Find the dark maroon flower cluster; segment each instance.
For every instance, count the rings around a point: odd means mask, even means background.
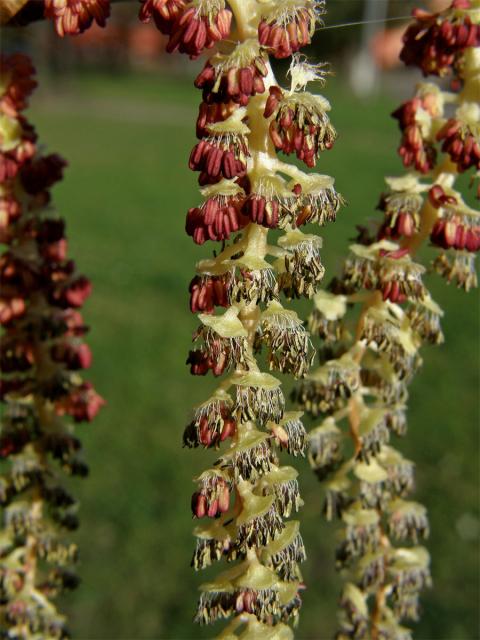
[[[199,108],[199,112],[196,125],[196,132],[197,138],[201,139],[209,135],[208,126],[215,123],[224,121],[231,116],[238,106],[235,102],[231,101],[226,103],[210,102],[201,102]]]
[[[191,350],[185,363],[190,366],[190,374],[197,375],[205,376],[210,370],[216,378],[221,375],[228,369],[229,363],[229,357],[220,340],[214,341],[210,350],[203,349]],[[213,355],[213,350],[220,356]]]
[[[190,4],[179,14],[173,25],[167,47],[169,53],[175,52],[186,53],[192,58],[198,57],[203,50],[212,48],[215,43],[228,37],[231,26],[232,14],[229,9],[221,8],[221,3],[210,3],[200,0]],[[209,5],[213,4],[213,8]]]
[[[45,0],[44,7],[44,14],[45,18],[53,20],[56,32],[61,38],[65,35],[77,35],[82,33],[91,26],[94,21],[101,27],[106,27],[106,21],[110,14],[110,0]]]
[[[419,67],[425,76],[430,75],[444,76],[450,73],[458,63],[466,47],[480,47],[480,26],[473,23],[468,15],[458,15],[456,9],[471,9],[470,0],[455,0],[446,11],[431,14],[423,10],[416,9],[412,12],[416,22],[409,26],[404,36],[404,45],[400,55],[401,60],[407,65],[414,65]]]
[[[187,54],[192,59],[196,58],[206,49],[212,48],[215,43],[228,37],[230,33],[232,17],[231,11],[225,8],[225,4],[223,0],[208,1],[204,0],[195,0],[191,3],[184,0],[142,0],[142,5],[139,12],[139,17],[142,22],[147,22],[153,17],[156,27],[164,34],[170,36],[166,48],[169,53],[178,52]]]
[[[314,33],[318,11],[314,6],[313,2],[307,3],[303,8],[301,6],[283,9],[281,6],[278,10],[279,15],[264,18],[259,24],[258,31],[258,38],[261,45],[267,48],[274,57],[281,59],[289,57],[303,47],[309,44]]]
[[[285,101],[283,92],[278,86],[274,86],[269,89],[270,94],[266,103],[264,115],[267,119],[273,116],[269,129],[270,136],[276,148],[288,155],[293,153],[309,167],[313,168],[316,164],[316,160],[321,151],[332,148],[336,138],[336,133],[326,113],[317,108],[312,104],[305,103],[301,95],[296,102],[291,100]]]
[[[419,231],[420,223],[420,211],[424,199],[416,194],[398,194],[382,194],[377,209],[383,211],[385,216],[378,233],[378,239],[391,239],[396,240],[400,238],[409,238]]]
[[[217,276],[208,276],[210,275],[195,276],[192,280],[189,286],[190,298],[190,308],[192,313],[213,313],[216,306],[227,307],[230,305],[228,295],[228,274]]]
[[[221,514],[228,511],[230,504],[230,490],[226,481],[219,476],[215,476],[205,481],[200,491],[196,492],[192,495],[192,500],[191,504],[194,517],[199,518],[207,517],[214,518]]]
[[[399,152],[405,167],[413,167],[418,171],[425,174],[429,172],[435,165],[437,156],[437,152],[432,142],[426,140],[422,132],[421,127],[416,118],[419,109],[423,109],[432,115],[431,108],[431,103],[428,96],[424,97],[416,97],[402,104],[397,110],[392,113],[392,116],[398,120],[402,136]]]
[[[413,302],[424,299],[425,289],[421,277],[425,270],[422,266],[412,261],[409,247],[390,249],[380,244],[370,243],[370,255],[367,259],[355,257],[346,261],[341,282],[334,283],[339,293],[348,295],[362,288],[369,290],[376,290],[380,292],[384,301],[388,300],[393,303],[403,303],[407,301]],[[355,253],[355,244],[352,248]]]
[[[281,205],[279,201],[274,198],[268,199],[265,197],[256,193],[251,193],[245,200],[242,209],[243,213],[253,222],[262,226],[273,229],[278,227],[280,218]]]
[[[196,447],[200,445],[206,448],[217,447],[226,440],[233,437],[236,433],[236,422],[231,413],[231,407],[225,402],[219,404],[218,411],[213,413],[213,421],[207,412],[201,412],[185,429],[183,438],[185,446]]]
[[[472,220],[465,216],[457,215],[453,212],[447,212],[441,218],[437,220],[432,230],[430,238],[433,244],[444,249],[453,249],[461,251],[476,252],[480,251],[480,224],[478,220]]]
[[[35,71],[29,58],[21,54],[12,54],[8,59],[4,58],[0,58],[0,74],[5,83],[5,87],[0,98],[0,111],[7,116],[18,117],[20,112],[28,106],[28,98],[37,85],[34,75]]]
[[[412,213],[408,211],[401,212],[396,215],[389,215],[379,230],[378,239],[390,238],[395,240],[404,237],[412,237],[418,230],[418,223]]]
[[[247,64],[239,67],[232,60],[232,65],[220,66],[207,62],[204,68],[195,81],[195,86],[203,91],[203,99],[205,103],[217,102],[224,103],[232,101],[243,106],[247,105],[250,98],[254,95],[264,93],[265,89],[264,80],[267,74],[267,69],[263,55],[258,55]]]
[[[218,196],[209,198],[199,207],[189,209],[186,222],[186,228],[187,234],[193,237],[195,243],[202,244],[207,240],[220,241],[229,239],[231,234],[236,232],[242,228],[248,223],[248,219],[244,217],[240,211],[243,200],[243,198],[238,196],[230,197]]]
[[[402,259],[409,256],[409,248],[402,248],[397,250],[391,251],[380,250],[379,252],[380,264],[378,272],[378,281],[376,287],[381,291],[383,300],[388,300],[393,303],[402,303],[408,300],[420,299],[423,298],[424,292],[423,286],[418,277],[413,277],[408,266],[402,266]],[[398,267],[395,265],[398,261]]]
[[[430,202],[435,208],[439,208],[445,206],[458,204],[457,199],[454,195],[447,194],[442,186],[438,184],[434,184],[430,189],[428,193],[428,198]]]
[[[139,12],[139,19],[143,22],[149,22],[152,16],[156,26],[164,35],[170,35],[176,20],[184,9],[187,3],[186,0],[144,0]]]
[[[429,191],[429,198],[432,205],[442,211],[441,215],[435,223],[432,229],[430,237],[432,244],[445,250],[451,249],[473,253],[480,251],[480,216],[476,216],[460,209],[457,200],[454,196],[446,194],[441,185],[436,185]]]
[[[455,118],[450,118],[438,132],[436,137],[438,141],[442,141],[442,150],[449,155],[453,163],[457,164],[457,170],[462,173],[473,167],[480,171],[480,128],[478,125],[474,128],[467,123],[463,123]]]
[[[228,179],[245,176],[246,170],[246,157],[248,154],[248,148],[245,142],[238,136],[218,136],[212,135],[207,138],[200,141],[194,148],[191,153],[189,163],[189,168],[193,171],[200,171],[199,182],[201,185],[214,184],[223,178]]]

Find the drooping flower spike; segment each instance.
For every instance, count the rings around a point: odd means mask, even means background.
[[[219,449],[216,464],[199,475],[191,506],[193,516],[201,523],[194,529],[197,541],[191,565],[198,570],[223,560],[238,563],[202,587],[196,618],[201,625],[233,616],[232,629],[282,638],[292,637],[288,624],[298,620],[303,584],[298,565],[306,556],[297,521],[287,519],[302,506],[295,469],[280,464],[280,450],[295,456],[305,454],[306,438],[301,412],[289,412],[276,371],[303,379],[316,355],[304,324],[294,311],[283,307],[283,300],[316,294],[325,273],[321,260],[322,241],[318,236],[299,230],[308,223],[323,225],[334,220],[343,201],[329,176],[307,174],[277,158],[276,148],[297,155],[310,168],[333,143],[336,134],[326,113],[331,109],[326,99],[305,91],[308,81],[324,81],[324,65],[313,66],[297,56],[292,62],[290,90],[280,88],[273,75],[268,56],[287,57],[309,42],[324,3],[307,1],[221,3],[216,1],[187,4],[168,25],[169,50],[179,49],[194,57],[214,43],[199,37],[203,23],[212,30],[220,11],[228,11],[237,41],[227,41],[227,30],[222,32],[222,46],[209,57],[194,83],[203,92],[196,129],[199,140],[190,154],[189,167],[198,172],[203,202],[187,211],[186,230],[196,244],[222,243],[212,258],[201,261],[189,288],[191,312],[199,313],[200,325],[193,335],[194,347],[186,358],[192,374],[219,377],[219,385],[210,398],[196,407],[183,435],[184,446]],[[143,4],[144,15],[152,14],[160,29],[166,31],[166,5]],[[272,247],[268,242],[268,229],[280,229],[284,232]],[[271,373],[262,372],[256,356],[263,351]]]
[[[3,546],[0,556],[0,571],[3,592],[0,608],[2,627],[9,637],[22,638],[45,637],[66,638],[66,620],[53,603],[59,594],[76,586],[78,579],[71,567],[77,556],[77,546],[64,539],[65,532],[78,527],[77,503],[61,482],[60,468],[68,475],[85,476],[89,470],[81,456],[81,443],[74,434],[73,423],[92,421],[104,403],[89,382],[83,381],[80,372],[90,366],[92,357],[84,338],[88,330],[79,311],[91,290],[89,279],[77,273],[74,262],[68,259],[64,220],[53,213],[50,203],[50,188],[61,179],[66,162],[57,154],[43,155],[36,143],[36,134],[21,112],[26,108],[29,95],[36,85],[33,66],[23,54],[0,58],[2,94],[0,98],[0,154],[15,161],[14,170],[5,170],[0,177],[0,238],[5,247],[0,259],[0,322],[3,328],[0,344],[0,396],[4,406],[0,435],[0,456],[4,462],[0,500],[3,508],[2,527]],[[26,135],[29,139],[28,154],[24,151]]]
[[[440,14],[413,13],[417,20],[406,32],[402,60],[420,67],[425,74],[454,76],[450,93],[431,83],[418,84],[416,96],[393,113],[403,131],[399,153],[409,172],[401,177],[387,179],[388,190],[381,197],[379,207],[385,217],[372,237],[362,229],[356,244],[351,246],[340,277],[332,281],[329,292],[317,292],[308,325],[313,336],[319,337],[321,366],[304,377],[293,392],[299,408],[320,421],[309,433],[309,462],[325,489],[324,513],[327,519],[340,518],[342,529],[335,564],[347,579],[340,600],[338,639],[412,639],[411,630],[404,626],[404,621],[419,619],[419,591],[431,584],[428,553],[421,543],[430,534],[426,508],[408,498],[414,487],[414,464],[395,450],[395,437],[406,435],[408,388],[422,361],[419,351],[423,344],[439,344],[444,340],[440,325],[442,310],[431,298],[423,280],[427,269],[413,258],[417,250],[426,240],[443,252],[434,259],[433,269],[467,291],[478,284],[473,261],[479,246],[480,212],[468,206],[454,186],[456,174],[478,170],[480,110],[479,34],[480,10],[478,3],[460,0]],[[453,106],[455,117],[445,118],[446,105]]]

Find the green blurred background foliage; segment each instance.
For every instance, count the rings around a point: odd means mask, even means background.
[[[66,220],[72,256],[95,285],[84,315],[93,329],[89,338],[95,358],[91,376],[108,405],[93,424],[79,427],[92,475],[85,481],[73,483],[81,502],[81,528],[75,537],[81,548],[81,589],[64,599],[74,636],[80,639],[182,639],[211,637],[220,626],[200,629],[191,623],[199,584],[213,573],[196,574],[188,567],[194,543],[189,502],[193,490],[192,477],[214,461],[215,452],[181,449],[181,438],[192,404],[203,401],[214,386],[213,378],[190,378],[185,362],[196,321],[189,312],[187,286],[194,272],[195,261],[209,254],[210,246],[196,247],[184,232],[185,212],[200,202],[195,176],[186,166],[194,140],[194,122],[200,96],[182,70],[176,77],[157,73],[67,73],[60,77],[41,72],[42,87],[33,101],[29,116],[49,150],[64,154],[70,165],[65,180],[54,191],[54,202]],[[434,588],[423,596],[423,616],[415,631],[417,640],[470,640],[480,637],[478,621],[479,554],[478,481],[479,366],[478,331],[480,317],[477,292],[466,295],[431,275],[427,282],[435,299],[445,308],[446,345],[423,350],[425,364],[411,388],[408,434],[398,447],[417,464],[417,491],[414,498],[428,505],[432,531],[428,545],[433,557]],[[395,151],[399,136],[389,115],[399,100],[385,93],[360,103],[337,78],[323,92],[333,104],[332,119],[340,134],[335,149],[322,157],[317,170],[334,176],[350,205],[340,213],[337,223],[322,230],[327,279],[339,268],[355,226],[376,217],[375,209],[385,176],[402,172]],[[334,526],[322,520],[323,492],[304,460],[296,461],[305,505],[300,515],[308,557],[304,570],[306,589],[297,639],[331,639],[335,628],[335,603],[341,584],[334,570]],[[361,2],[334,3],[332,22],[358,18]],[[329,49],[348,34],[331,31],[324,45]],[[299,305],[304,315],[311,308],[308,302]]]

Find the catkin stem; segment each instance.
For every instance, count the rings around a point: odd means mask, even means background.
[[[247,171],[251,180],[265,172],[266,165],[271,166],[276,159],[275,148],[270,138],[268,126],[269,122],[263,115],[269,87],[276,83],[270,63],[266,62],[268,73],[264,80],[265,92],[252,97],[249,101],[247,108],[247,121],[250,131],[248,135],[248,145],[250,156],[247,161]],[[258,26],[257,3],[251,0],[230,0],[229,5],[234,14],[239,38],[243,41],[256,35]],[[237,305],[240,309],[238,317],[247,331],[248,352],[247,357],[249,371],[258,371],[259,369],[253,354],[253,347],[261,313],[259,306],[254,301],[250,303],[241,302]],[[258,259],[264,259],[268,252],[267,238],[268,234],[268,229],[251,221],[244,230],[242,236],[242,247],[245,256],[254,256]],[[250,423],[239,424],[233,444],[238,443],[242,435],[252,428]],[[252,549],[248,551],[247,557],[251,562],[256,561],[260,554],[260,550]],[[235,490],[237,507],[241,500],[239,493]]]
[[[256,0],[229,0],[229,5],[235,17],[236,25],[240,41],[256,36],[256,32],[258,20],[257,11],[257,4]]]
[[[412,258],[428,240],[442,209],[434,206],[427,197],[420,212],[420,231],[408,239],[402,244],[402,248],[407,248]],[[480,66],[480,48],[471,48],[466,51],[465,62],[466,71],[464,87],[462,91],[458,96],[458,107],[466,102],[477,101],[480,93],[480,77],[478,73]],[[443,187],[452,188],[459,173],[456,164],[452,162],[449,155],[445,154],[433,171],[431,181],[432,185],[439,185]],[[379,628],[382,618],[382,612],[386,605],[388,582],[384,582],[379,587],[375,595],[375,601],[370,619],[372,640],[379,640]],[[387,553],[391,542],[386,534],[382,532],[381,545]],[[351,432],[354,437],[352,417],[356,418],[351,410],[350,415]],[[364,305],[359,321],[359,328],[366,310]],[[440,128],[434,122],[433,130]],[[357,339],[359,334],[357,328]]]

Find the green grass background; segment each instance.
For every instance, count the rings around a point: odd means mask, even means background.
[[[33,101],[30,115],[48,149],[62,153],[71,165],[53,197],[60,213],[67,219],[71,254],[94,283],[94,292],[85,309],[95,361],[89,374],[109,404],[93,424],[79,427],[92,473],[87,480],[74,483],[81,502],[81,529],[77,535],[81,550],[81,589],[64,600],[74,636],[80,639],[182,639],[211,637],[220,628],[195,628],[191,621],[201,576],[188,567],[194,542],[189,504],[193,476],[214,460],[216,453],[181,449],[181,436],[191,405],[205,399],[215,383],[210,379],[191,378],[184,362],[197,321],[189,314],[187,288],[196,260],[208,255],[210,247],[197,248],[183,231],[186,210],[200,202],[195,176],[186,165],[194,140],[194,120],[199,96],[188,79],[149,74],[133,76],[80,76],[75,79],[51,79]],[[408,437],[394,444],[418,464],[416,499],[428,505],[432,531],[430,542],[434,588],[423,596],[423,619],[415,628],[416,639],[474,640],[480,637],[478,623],[479,550],[478,489],[478,338],[479,312],[477,292],[466,295],[433,276],[427,281],[435,298],[445,309],[445,346],[424,350],[425,364],[411,388]],[[398,100],[382,95],[360,103],[335,80],[324,92],[333,104],[332,118],[340,134],[335,149],[322,157],[318,170],[333,175],[350,204],[339,216],[338,222],[322,230],[325,261],[331,275],[340,264],[356,224],[376,215],[374,209],[383,185],[383,176],[401,171],[395,151],[398,139],[395,123],[388,117]],[[297,638],[323,640],[333,636],[340,580],[333,570],[334,527],[321,521],[322,492],[304,460],[294,462],[301,475],[301,488],[306,504],[300,516],[308,557],[304,572],[307,586]]]

